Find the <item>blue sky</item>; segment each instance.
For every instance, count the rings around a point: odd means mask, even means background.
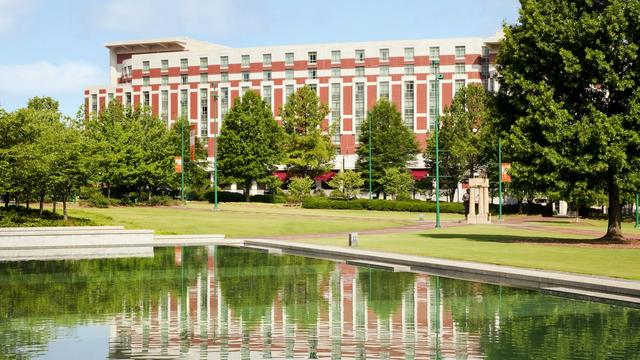
[[[504,21],[511,23],[517,20],[518,0],[419,0],[395,1],[325,0],[319,3],[301,0],[105,0],[101,1],[59,0],[0,0],[0,106],[8,110],[24,106],[29,97],[47,95],[59,100],[63,113],[74,114],[83,99],[82,91],[85,86],[107,83],[108,54],[103,45],[112,41],[174,36],[185,36],[235,47],[353,41],[489,36],[494,34]]]

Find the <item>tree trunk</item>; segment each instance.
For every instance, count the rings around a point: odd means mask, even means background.
[[[30,208],[30,193],[29,189],[26,193],[26,209],[29,210]]]
[[[44,193],[40,193],[39,202],[39,215],[42,216],[43,210],[44,199],[45,195]]]
[[[107,197],[110,201],[111,197],[111,185],[109,184],[107,184]]]
[[[55,216],[56,212],[56,204],[57,206],[56,195],[54,194],[52,194],[52,211]]]
[[[247,182],[246,184],[245,182],[244,192],[245,198],[245,202],[250,202],[250,193],[252,182]]]
[[[608,182],[608,195],[609,199],[608,210],[608,221],[607,232],[602,239],[609,241],[625,241],[621,231],[621,212],[619,188],[614,179],[611,176]]]
[[[68,220],[67,205],[67,200],[68,196],[66,192],[63,195],[63,220]]]
[[[4,207],[7,208],[8,208],[10,199],[10,196],[7,192],[4,196]]]

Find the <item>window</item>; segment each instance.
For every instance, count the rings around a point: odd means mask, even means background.
[[[132,67],[130,64],[127,68],[127,72],[129,78],[130,77],[132,76]]]
[[[143,91],[143,103],[144,107],[149,107],[150,105],[150,95],[149,91]]]
[[[229,76],[228,72],[222,72],[221,75],[221,82],[229,82]]]
[[[150,68],[150,62],[148,61],[143,61],[142,64],[142,68],[143,72],[149,72]]]
[[[355,69],[355,76],[358,77],[364,77],[365,75],[365,70],[364,66],[356,66]]]
[[[337,83],[331,83],[331,90],[330,111],[332,126],[334,123],[337,127],[336,132],[332,138],[333,143],[340,143],[340,130],[341,104],[341,84]]]
[[[309,52],[308,55],[308,63],[311,64],[316,64],[317,60],[317,52]]]
[[[182,59],[180,59],[180,70],[188,70],[188,59],[184,58]]]
[[[166,86],[169,84],[169,77],[165,75],[161,77],[161,85]]]
[[[382,61],[388,61],[389,59],[389,49],[387,48],[382,48],[381,50],[380,48],[379,60]]]
[[[294,78],[294,70],[292,69],[286,69],[285,72],[285,79],[288,80],[293,80]]]
[[[203,84],[207,84],[208,82],[208,74],[200,74],[200,83]]]
[[[244,67],[249,67],[250,65],[250,56],[248,55],[242,55],[241,60],[241,66]]]
[[[383,98],[388,100],[390,99],[389,88],[389,83],[388,81],[384,81],[379,83],[379,99],[383,99]]]
[[[409,129],[413,130],[414,124],[414,81],[407,81],[404,85],[404,99],[403,120],[405,127],[409,128]]]
[[[221,118],[224,119],[224,116],[228,113],[229,107],[229,88],[220,88],[220,94]]]
[[[208,58],[206,57],[201,57],[200,60],[200,69],[207,69],[208,67]]]
[[[404,70],[404,75],[410,76],[414,75],[414,65],[405,65]]]
[[[410,61],[414,60],[414,49],[413,47],[409,47],[404,49],[404,60],[406,61]]]
[[[112,93],[108,93],[107,99],[108,103],[108,104],[112,102],[114,98],[114,94]]]
[[[242,74],[242,80],[243,82],[247,82],[250,81],[250,73],[247,71],[243,71]]]
[[[288,100],[289,96],[293,94],[294,92],[294,85],[290,85],[290,84],[285,86],[285,95],[284,102],[286,103]]]
[[[335,50],[331,51],[331,62],[334,63],[339,63],[341,60],[341,54],[340,50]]]
[[[228,56],[221,56],[220,59],[220,66],[225,68],[228,67],[229,63],[229,59]]]
[[[317,95],[317,84],[308,84],[309,88]]]
[[[208,135],[208,89],[201,89],[200,92],[200,137],[206,138]]]
[[[308,78],[311,79],[317,79],[317,69],[315,68],[311,68],[309,69],[308,70]]]
[[[126,106],[129,108],[131,108],[132,104],[132,94],[130,92],[126,92],[125,94],[125,98]]]
[[[454,95],[460,90],[465,87],[465,80],[463,79],[457,79],[455,80],[454,89]]]
[[[168,125],[168,100],[169,96],[168,94],[168,90],[162,90],[161,93],[161,107],[160,111],[161,115],[161,119],[165,122],[166,125]]]
[[[143,82],[142,86],[149,86],[150,84],[150,78],[148,76],[144,76],[143,78]]]
[[[188,90],[186,89],[181,89],[180,92],[180,116],[184,118],[185,119],[187,119],[188,111]]]
[[[169,67],[168,61],[167,59],[163,59],[162,61],[161,59],[161,71],[168,71],[168,67]]]
[[[358,62],[363,62],[365,59],[365,54],[364,50],[360,49],[359,50],[355,50],[355,60]]]
[[[250,87],[248,86],[245,86],[241,87],[241,94],[239,95],[244,96],[244,94],[250,90]]]
[[[270,71],[263,71],[263,80],[267,81],[271,81],[272,79],[272,72]]]
[[[182,74],[181,77],[181,85],[187,85],[188,83],[188,75],[186,74]]]
[[[455,54],[456,58],[460,58],[465,57],[466,49],[466,47],[464,46],[456,46],[455,49]]]
[[[263,86],[263,90],[262,95],[264,101],[266,102],[270,109],[272,109],[272,87],[270,86]]]
[[[455,74],[465,74],[465,64],[463,63],[456,63],[455,66]]]
[[[437,90],[435,81],[430,81],[429,84],[429,131],[434,131],[435,127],[436,107],[436,90]]]
[[[331,77],[335,78],[339,78],[341,75],[341,69],[336,67],[331,69]]]
[[[360,132],[360,127],[365,117],[365,85],[362,81],[355,84],[355,97],[354,126],[356,132]]]
[[[263,65],[266,66],[271,66],[272,64],[272,58],[271,54],[263,54]]]
[[[92,94],[91,97],[91,109],[92,113],[97,113],[98,107],[98,105],[97,94]]]
[[[484,78],[488,78],[489,76],[489,48],[483,45],[482,50],[482,58],[481,62],[482,66],[481,69],[481,73]]]
[[[294,53],[292,52],[289,52],[285,53],[285,64],[288,65],[293,65],[294,63]]]
[[[385,77],[389,76],[389,66],[385,65],[381,66],[380,67],[380,76],[384,76]]]
[[[431,60],[435,59],[439,59],[440,53],[440,48],[436,46],[434,46],[429,48],[429,56]]]

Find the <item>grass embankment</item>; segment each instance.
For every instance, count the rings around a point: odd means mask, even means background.
[[[485,263],[550,270],[616,277],[640,280],[640,249],[624,249],[589,245],[594,239],[588,236],[546,231],[529,230],[499,225],[475,225],[433,229],[417,232],[400,233],[380,235],[360,235],[358,247],[365,249]],[[301,241],[317,244],[346,246],[346,238],[327,238],[305,239]]]
[[[5,209],[2,205],[0,208],[0,228],[7,227],[48,227],[71,226],[86,226],[97,225],[94,221],[84,218],[70,217],[66,220],[64,220],[59,208],[56,214],[48,210],[44,210],[42,214],[39,214],[39,210],[31,208],[27,210],[25,207],[19,207],[11,206]]]
[[[504,225],[483,225],[447,227],[446,221],[459,220],[463,217],[455,214],[442,214],[443,228],[408,232],[393,232],[386,234],[360,235],[359,246],[366,249],[505,265],[610,276],[640,280],[640,249],[620,248],[592,244],[596,236],[568,232],[567,230],[591,230],[604,233],[606,227],[604,221],[586,221],[576,224],[567,219],[564,223],[536,220],[521,223],[528,228]],[[298,240],[312,243],[342,246],[346,245],[346,237],[313,238],[312,234],[320,234],[394,228],[420,224],[416,213],[351,210],[329,210],[293,208],[281,205],[226,203],[220,204],[221,211],[214,212],[210,203],[189,203],[186,208],[178,207],[121,207],[105,209],[83,208],[70,208],[72,216],[87,218],[100,225],[123,225],[128,228],[152,229],[161,234],[188,234],[221,233],[229,237],[259,237],[310,234],[309,238]],[[632,229],[633,224],[624,223],[625,234],[638,235],[640,231]],[[434,214],[425,214],[425,221],[434,220]]]

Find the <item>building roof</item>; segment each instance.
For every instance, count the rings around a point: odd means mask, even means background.
[[[225,46],[192,39],[187,37],[171,37],[169,38],[150,39],[140,40],[132,40],[111,42],[104,45],[107,48],[117,53],[140,53],[164,51],[177,51],[190,50],[213,49],[217,49],[228,48]]]

